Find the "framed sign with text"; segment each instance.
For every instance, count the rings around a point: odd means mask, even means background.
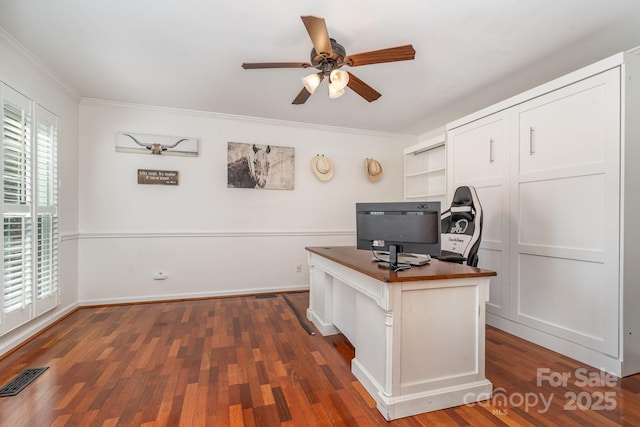
[[[138,169],[138,184],[170,185],[179,185],[179,172],[177,171],[156,170]]]

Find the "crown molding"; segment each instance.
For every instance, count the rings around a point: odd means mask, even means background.
[[[40,71],[50,80],[66,92],[71,97],[80,103],[81,95],[66,83],[44,62],[31,52],[14,38],[11,34],[7,32],[4,28],[0,27],[0,39],[6,42],[6,44],[17,52],[21,56],[33,65]]]
[[[401,139],[407,141],[414,142],[419,139],[414,135],[383,132],[360,129],[314,124],[303,122],[287,121],[283,120],[263,118],[254,116],[247,116],[197,110],[184,109],[180,108],[131,103],[92,98],[81,98],[81,105],[101,105],[150,111],[154,111],[174,113],[190,115],[196,117],[204,117],[225,120],[259,123],[267,125],[292,127],[328,131],[332,131],[372,136],[378,136],[390,138]]]

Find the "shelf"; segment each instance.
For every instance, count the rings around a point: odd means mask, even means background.
[[[419,143],[409,147],[405,148],[403,152],[406,155],[410,154],[413,155],[417,155],[427,151],[441,147],[445,145],[445,135],[443,134],[436,137]]]
[[[405,178],[408,178],[422,176],[430,174],[434,174],[439,172],[443,172],[445,171],[445,167],[440,167],[442,168],[439,168],[423,171],[405,175]]]
[[[404,195],[406,200],[444,200],[446,196],[446,164],[445,137],[444,134],[404,149]]]
[[[445,196],[445,193],[443,192],[441,193],[433,193],[417,195],[406,195],[405,198],[408,199],[426,198],[441,197]]]

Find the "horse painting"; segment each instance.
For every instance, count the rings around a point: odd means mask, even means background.
[[[253,144],[251,150],[247,150],[247,155],[236,160],[228,164],[228,186],[238,188],[264,188],[266,184],[269,171],[269,160],[268,155],[271,151],[270,145],[265,148],[260,148]]]
[[[228,188],[276,189],[293,190],[294,186],[294,148],[269,145],[263,145],[229,142],[227,167],[228,177]]]

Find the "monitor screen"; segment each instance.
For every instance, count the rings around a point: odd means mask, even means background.
[[[356,228],[357,248],[378,251],[387,251],[391,253],[411,253],[429,255],[435,257],[440,256],[441,242],[440,202],[379,202],[377,203],[356,203]]]

